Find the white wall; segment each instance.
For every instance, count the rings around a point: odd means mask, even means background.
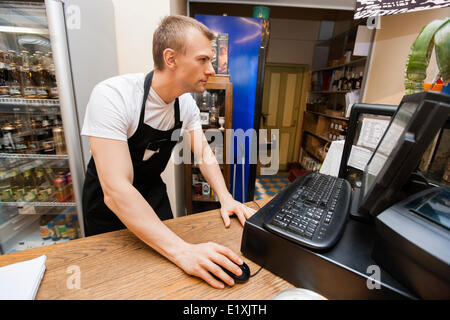
[[[270,41],[267,58],[267,63],[280,63],[303,64],[312,65],[313,58],[314,46],[317,41],[320,25],[320,21],[300,20],[276,19],[271,19],[271,30]]]
[[[369,68],[369,77],[366,84],[367,89],[362,101],[366,103],[393,104],[398,105],[405,93],[404,86],[404,75],[406,64],[408,54],[412,45],[423,27],[430,22],[436,19],[442,19],[446,17],[450,14],[450,9],[445,8],[443,9],[436,9],[393,15],[385,16],[381,16],[381,28],[376,30],[375,41],[373,48],[371,62]],[[427,72],[427,77],[426,82],[431,81],[437,69],[435,57],[433,53]]]
[[[150,71],[153,67],[152,50],[152,39],[153,33],[162,17],[170,14],[170,0],[160,0],[156,1],[142,0],[113,0],[114,10],[115,8],[116,32],[117,50],[119,74]]]
[[[167,15],[171,14],[171,7],[173,7],[177,14],[182,14],[183,10],[183,5],[182,0],[112,0],[114,5],[117,49],[118,68],[119,74],[143,72],[142,73],[148,72],[153,69],[152,46],[153,33],[162,18]],[[184,168],[180,165],[177,166],[170,160],[166,169],[161,176],[167,186],[167,191],[174,216],[177,217],[185,214],[184,189]]]

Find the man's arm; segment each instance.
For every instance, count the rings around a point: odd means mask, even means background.
[[[233,285],[233,281],[217,264],[222,265],[239,276],[242,270],[233,263],[242,264],[241,258],[229,249],[214,243],[190,244],[184,241],[175,234],[165,225],[161,221],[152,208],[133,185],[133,168],[127,142],[117,140],[94,137],[90,137],[90,145],[104,196],[104,200],[109,209],[114,212],[130,231],[140,239],[159,253],[177,265],[187,273],[201,278],[215,288],[222,288],[223,284],[212,277],[211,272],[228,284]]]
[[[199,162],[200,171],[212,188],[217,194],[221,204],[221,213],[225,226],[228,228],[230,224],[230,220],[229,216],[236,214],[242,225],[244,225],[246,219],[247,219],[256,212],[254,209],[250,208],[235,200],[229,192],[225,183],[221,170],[204,134],[201,128],[189,132],[192,151]]]

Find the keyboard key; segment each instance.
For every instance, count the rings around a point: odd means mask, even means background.
[[[273,219],[272,224],[273,224],[277,226],[286,227],[287,225],[288,224],[282,221],[274,220]]]
[[[297,227],[298,226],[289,225],[288,228],[289,230],[293,231],[298,234],[302,234],[304,233],[304,229]]]

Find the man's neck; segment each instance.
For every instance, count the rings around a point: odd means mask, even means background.
[[[172,75],[168,72],[160,71],[155,69],[152,81],[151,87],[163,101],[167,104],[171,102],[176,98],[185,93],[182,88],[178,87],[175,82]]]

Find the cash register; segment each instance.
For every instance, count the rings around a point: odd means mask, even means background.
[[[449,189],[432,183],[416,183],[419,163],[427,149],[450,117],[450,96],[431,92],[424,92],[404,96],[364,170],[360,189],[357,193],[347,180],[314,172],[298,178],[253,215],[245,224],[241,245],[241,250],[245,256],[297,286],[316,291],[326,297],[339,299],[450,298],[450,268]],[[350,208],[355,208],[360,214],[370,218],[364,221],[349,218]],[[427,288],[427,281],[433,284],[434,289]]]

